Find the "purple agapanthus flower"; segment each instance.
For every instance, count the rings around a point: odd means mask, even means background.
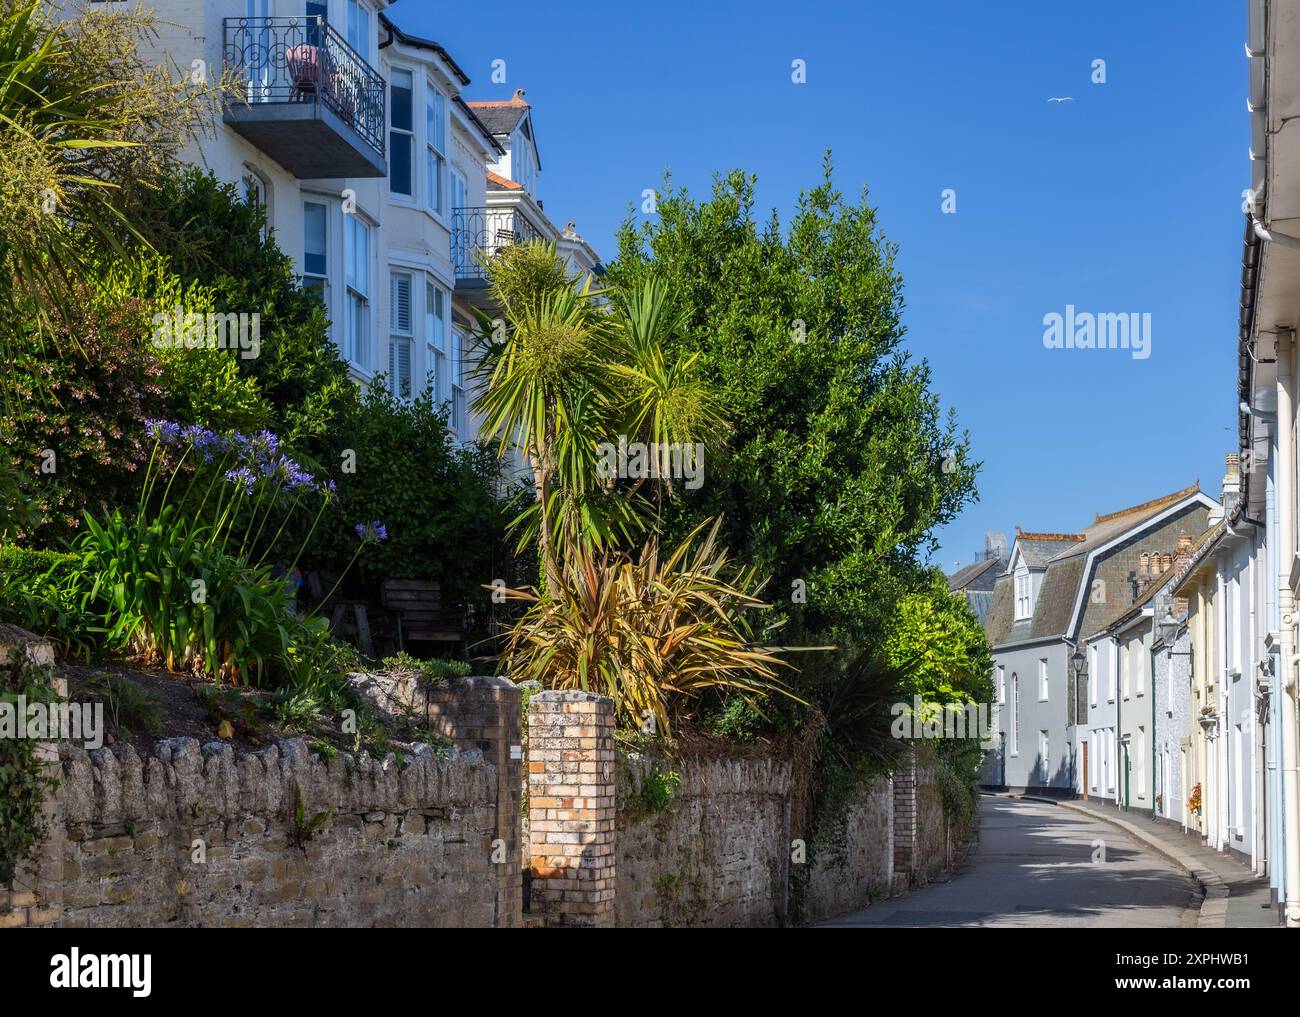
[[[181,436],[182,430],[179,424],[170,421],[157,419],[146,419],[144,423],[146,432],[148,436],[165,444],[175,443]]]
[[[385,541],[388,535],[386,528],[380,521],[376,520],[369,523],[360,523],[356,525],[355,530],[359,538],[364,543],[379,543]]]
[[[226,474],[226,480],[243,487],[246,494],[252,494],[255,483],[255,477],[251,470],[247,467],[240,467],[229,470]]]
[[[205,462],[211,462],[216,454],[224,453],[227,448],[227,442],[222,436],[201,425],[196,424],[185,427],[181,432],[181,438],[191,443],[195,451],[202,454]]]

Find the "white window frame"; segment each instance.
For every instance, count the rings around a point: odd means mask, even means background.
[[[1014,756],[1019,756],[1020,694],[1018,674],[1013,672],[1011,678],[1011,705],[1010,742],[1009,755]]]
[[[454,165],[450,167],[448,178],[450,191],[448,198],[448,211],[465,206],[468,199],[468,186],[466,174]]]
[[[1098,707],[1098,688],[1100,676],[1098,672],[1097,667],[1100,655],[1095,644],[1090,644],[1088,648],[1088,671],[1089,693],[1089,703],[1091,707]]]
[[[433,276],[425,275],[424,310],[425,330],[424,334],[425,354],[424,374],[426,387],[430,388],[435,406],[447,401],[451,398],[447,377],[448,349],[448,336],[451,326],[451,291]],[[441,315],[437,314],[438,294],[442,297]],[[442,325],[440,329],[435,328],[435,323]]]
[[[1051,775],[1050,758],[1050,740],[1048,731],[1040,729],[1039,748],[1039,775],[1041,782],[1045,785],[1049,784]]]
[[[1050,672],[1047,658],[1038,658],[1038,686],[1039,702],[1048,702],[1050,693]]]
[[[417,96],[416,92],[417,72],[407,65],[395,64],[389,66],[388,95],[389,142],[388,147],[389,169],[388,178],[390,199],[393,203],[414,207],[420,187],[420,177],[418,168],[416,122]],[[409,193],[396,191],[393,187],[394,148],[392,144],[392,137],[395,133],[409,138],[409,184],[411,189]],[[395,79],[399,74],[409,76],[410,94],[410,127],[398,127],[393,119],[394,107],[392,96],[394,88],[399,87]]]
[[[1005,685],[1005,666],[1000,664],[995,666],[995,678],[996,702],[1000,705],[1004,705],[1006,692]]]
[[[451,351],[449,357],[450,385],[452,408],[451,421],[457,439],[462,442],[469,441],[467,395],[465,384],[465,349],[464,330],[453,321],[450,336]]]
[[[334,266],[331,239],[332,226],[331,203],[313,195],[308,194],[303,196],[303,256],[301,276],[304,288],[308,288],[307,279],[321,282],[320,290],[323,304],[332,322],[334,317],[331,301],[332,295],[331,270]],[[309,204],[324,208],[325,273],[308,272],[306,262],[306,208]]]
[[[371,67],[375,64],[373,47],[377,44],[377,20],[374,9],[363,0],[345,0],[345,36],[347,41]]]
[[[1015,589],[1015,621],[1026,620],[1032,617],[1032,578],[1027,567],[1022,565],[1017,570],[1014,577]]]
[[[374,371],[374,329],[373,325],[374,305],[373,284],[375,226],[355,211],[344,216],[344,358],[355,370],[369,377]],[[365,237],[365,250],[358,255],[356,245],[358,237]],[[354,334],[359,323],[364,335]],[[356,269],[364,268],[364,278],[360,277]],[[353,313],[358,306],[361,314]]]
[[[424,205],[427,211],[441,222],[446,220],[448,200],[448,168],[449,164],[447,139],[450,133],[448,96],[433,80],[425,78],[425,174]]]
[[[412,270],[390,265],[389,276],[389,353],[387,370],[390,391],[397,398],[410,401],[415,395],[415,369],[416,273]],[[407,317],[404,326],[399,313],[400,302],[397,298],[401,279],[407,282]],[[398,351],[404,346],[407,353],[407,369],[404,392],[398,373]]]

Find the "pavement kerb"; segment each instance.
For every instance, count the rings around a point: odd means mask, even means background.
[[[1025,794],[1022,799],[1059,806],[1120,828],[1183,870],[1197,882],[1204,894],[1197,922],[1197,928],[1225,928],[1229,888],[1220,876],[1203,866],[1194,857],[1169,846],[1138,827],[1118,817],[1112,817],[1062,799]]]

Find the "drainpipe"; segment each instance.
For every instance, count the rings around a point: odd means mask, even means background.
[[[1156,794],[1157,772],[1156,765],[1157,751],[1156,707],[1158,698],[1157,691],[1157,682],[1156,642],[1160,612],[1160,599],[1157,595],[1153,600],[1150,659],[1151,677],[1149,692],[1151,697],[1151,764],[1149,788],[1152,821],[1159,819],[1156,803]],[[1172,660],[1170,671],[1172,677]]]
[[[1295,413],[1293,363],[1294,333],[1286,330],[1277,335],[1278,494],[1279,538],[1278,566],[1281,661],[1285,669],[1282,675],[1281,722],[1285,872],[1285,917],[1287,928],[1300,927],[1300,797],[1297,786],[1296,642],[1295,638],[1296,606],[1289,575],[1295,555],[1295,446],[1294,431]]]

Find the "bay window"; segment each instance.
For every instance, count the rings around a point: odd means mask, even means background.
[[[328,256],[328,206],[319,202],[307,201],[303,206],[304,230],[303,287],[317,294],[322,304],[328,309],[328,275],[329,271]]]
[[[344,313],[345,325],[344,351],[347,360],[361,371],[371,370],[370,333],[370,288],[369,277],[371,238],[371,227],[354,214],[345,216],[346,305]]]
[[[441,215],[445,212],[444,201],[446,166],[446,99],[432,82],[428,82],[426,93],[426,208],[435,214]]]
[[[408,272],[393,271],[390,276],[390,302],[389,379],[390,391],[399,398],[408,398],[412,395],[411,386],[411,369],[412,349],[414,336],[412,306],[413,276]]]
[[[394,194],[413,198],[414,159],[413,78],[411,71],[394,67],[391,71],[390,90],[390,132],[389,136],[390,190]]]

